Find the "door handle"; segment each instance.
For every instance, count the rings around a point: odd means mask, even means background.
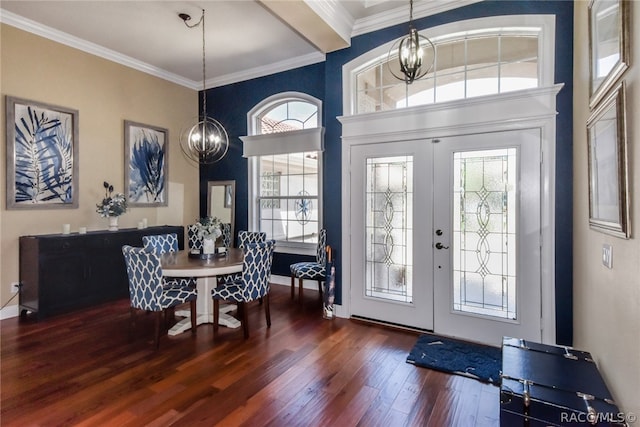
[[[449,249],[449,246],[445,246],[441,244],[443,243],[437,242],[435,245],[436,249],[440,250],[445,249]]]

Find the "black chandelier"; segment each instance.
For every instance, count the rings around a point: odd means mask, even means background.
[[[183,152],[190,160],[202,164],[209,164],[214,163],[222,159],[227,153],[229,146],[229,139],[226,131],[222,124],[207,115],[206,92],[205,28],[205,11],[203,8],[201,17],[198,22],[192,25],[187,22],[191,20],[191,15],[180,13],[179,16],[188,28],[194,28],[202,23],[202,77],[203,81],[202,98],[202,112],[197,123],[182,130],[180,134],[180,145]]]
[[[413,25],[413,0],[410,1],[409,34],[393,44],[389,52],[387,64],[392,75],[408,84],[423,77],[432,69],[435,59],[435,45],[426,37],[420,35]],[[399,66],[399,71],[392,65],[397,58]],[[431,58],[425,62],[425,56]]]

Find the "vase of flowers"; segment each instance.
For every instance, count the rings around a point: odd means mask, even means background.
[[[118,217],[126,212],[127,208],[127,200],[123,193],[114,193],[114,187],[106,181],[102,183],[105,190],[105,196],[100,203],[96,204],[96,212],[100,214],[104,218],[109,218],[109,231],[118,231]]]
[[[203,245],[202,254],[211,254],[215,253],[216,241],[222,234],[222,227],[221,229],[222,222],[216,217],[205,217],[198,220],[196,223],[197,234],[198,238],[202,240]]]

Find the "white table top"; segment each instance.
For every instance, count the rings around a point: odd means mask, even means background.
[[[185,250],[177,252],[166,253],[161,256],[161,262],[163,275],[174,277],[204,277],[235,273],[242,271],[243,257],[243,253],[242,249],[236,248],[228,248],[226,256],[222,257],[215,257],[205,260],[189,257],[189,251]]]

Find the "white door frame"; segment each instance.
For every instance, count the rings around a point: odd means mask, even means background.
[[[355,145],[463,135],[510,130],[539,128],[541,135],[542,158],[541,243],[541,298],[542,302],[541,313],[542,339],[544,343],[554,344],[556,339],[555,314],[555,209],[556,96],[564,85],[559,84],[549,87],[537,88],[443,103],[380,112],[338,117],[342,125],[342,252],[340,264],[342,271],[342,305],[336,307],[336,314],[340,317],[350,317],[351,246],[351,226],[348,208],[352,197],[350,183],[351,147]]]

